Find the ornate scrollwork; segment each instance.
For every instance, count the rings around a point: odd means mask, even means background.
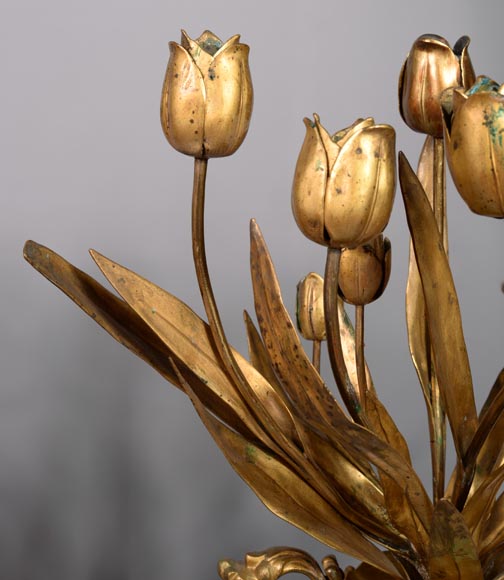
[[[304,551],[287,547],[274,547],[261,552],[253,552],[246,554],[244,561],[224,560],[219,562],[218,570],[221,580],[275,580],[289,573],[301,573],[311,580],[343,580],[344,575],[336,560],[332,555],[323,559],[322,569],[315,559]]]

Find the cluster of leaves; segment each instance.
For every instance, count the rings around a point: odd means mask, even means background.
[[[251,223],[251,269],[259,333],[248,314],[244,314],[249,342],[249,361],[231,350],[248,387],[240,390],[218,356],[210,327],[179,299],[129,270],[93,251],[94,259],[121,299],[47,248],[28,241],[24,257],[115,338],[187,393],[205,426],[224,453],[228,461],[271,511],[334,549],[351,555],[364,563],[347,578],[438,578],[489,579],[504,574],[504,498],[498,495],[503,478],[502,447],[504,432],[504,372],[499,376],[482,411],[477,415],[455,288],[431,206],[416,176],[403,157],[400,161],[401,182],[422,293],[415,294],[417,312],[422,309],[434,357],[431,363],[453,435],[458,462],[445,496],[433,503],[413,468],[405,440],[377,396],[370,378],[365,404],[369,429],[355,424],[341,408],[306,355],[282,299],[273,264],[258,226]],[[350,380],[356,385],[354,332],[341,304],[339,310],[342,343]],[[412,348],[418,372],[425,374],[424,391],[428,405],[433,397],[425,361],[430,356]]]

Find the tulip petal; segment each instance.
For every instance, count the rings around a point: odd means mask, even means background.
[[[460,62],[457,56],[452,50],[445,39],[434,35],[423,35],[414,44],[407,60],[402,83],[402,98],[401,113],[406,122],[413,130],[426,133],[438,138],[442,138],[443,130],[439,99],[441,93],[444,89],[455,86],[460,86],[461,82]]]
[[[393,202],[395,186],[395,133],[392,127],[384,125],[375,125],[353,134],[345,144],[331,172],[326,189],[325,208],[325,225],[332,242],[343,247],[355,247],[368,242],[383,231],[388,222]]]
[[[361,118],[357,119],[352,125],[341,131],[335,134],[332,139],[338,144],[340,148],[343,148],[346,142],[355,134],[361,131],[366,128],[370,127],[374,125],[374,120],[371,116],[363,119]]]
[[[240,34],[236,34],[226,41],[225,43],[221,44],[221,46],[214,56],[217,57],[219,53],[219,52],[223,52],[227,50],[230,47],[234,45],[239,43],[240,38]]]
[[[194,61],[186,49],[171,41],[170,46],[170,58],[168,64],[163,87],[161,103],[161,121],[163,130],[167,139],[174,148],[183,153],[201,158],[203,149],[205,88],[201,74]]]
[[[181,43],[182,47],[186,49],[194,61],[197,67],[201,70],[205,70],[210,66],[215,54],[212,50],[207,50],[200,44],[200,40],[204,45],[207,40],[207,38],[204,33],[196,40],[191,39],[183,29],[182,31],[182,38]],[[214,44],[221,41],[213,35],[214,37]]]
[[[305,236],[319,244],[327,244],[324,229],[324,201],[328,170],[328,159],[318,129],[314,123],[305,117],[306,135],[297,162],[292,189],[292,207],[295,219],[297,224]]]
[[[504,217],[504,97],[497,92],[479,92],[474,94],[455,108],[452,123],[451,138],[447,148],[448,163],[457,189],[472,211],[478,214],[495,217]]]
[[[207,69],[200,69],[204,79],[206,94],[206,112],[204,142],[205,151],[212,157],[226,156],[232,154],[241,144],[248,130],[252,111],[253,97],[253,92],[248,63],[249,46],[242,44],[236,44],[234,36],[225,47],[217,53]]]
[[[476,77],[474,69],[468,52],[468,48],[470,43],[470,38],[467,36],[462,36],[456,43],[454,47],[454,53],[459,57],[461,74],[461,83],[463,87],[467,89],[474,84]]]
[[[337,133],[333,136],[330,135],[320,122],[320,118],[318,114],[314,114],[314,121],[327,157],[327,174],[329,174],[331,168],[334,164],[341,150],[341,145],[337,142],[340,137],[340,133]],[[341,132],[343,134],[347,129]]]

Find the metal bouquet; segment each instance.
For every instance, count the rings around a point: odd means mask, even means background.
[[[243,358],[227,341],[214,298],[205,255],[204,220],[205,180],[209,158],[231,155],[245,139],[252,111],[253,91],[248,65],[248,48],[235,36],[224,43],[208,30],[194,41],[183,31],[181,44],[173,43],[162,93],[161,120],[166,137],[175,149],[194,158],[192,225],[193,256],[207,320],[202,320],[182,301],[131,271],[92,250],[91,255],[120,298],[44,246],[27,242],[25,258],[109,333],[188,395],[200,418],[232,466],[272,512],[331,547],[363,561],[343,571],[333,555],[318,563],[305,552],[291,548],[277,548],[247,555],[244,561],[222,561],[218,566],[222,580],[272,580],[296,570],[313,579],[504,579],[504,496],[498,494],[504,478],[504,371],[499,375],[481,411],[477,413],[455,286],[448,262],[444,171],[445,155],[456,187],[474,213],[504,218],[504,87],[484,77],[476,78],[468,53],[469,38],[463,36],[452,49],[444,39],[432,35],[420,37],[414,44],[400,75],[399,102],[402,117],[411,128],[427,135],[416,174],[404,156],[399,154],[399,177],[411,238],[406,314],[410,350],[426,402],[431,444],[433,495],[429,495],[412,467],[408,446],[380,399],[364,357],[364,310],[385,291],[390,271],[391,244],[382,234],[391,214],[396,182],[395,130],[366,117],[331,135],[317,117],[305,119],[306,135],[296,166],[292,190],[292,207],[296,221],[306,237],[327,248],[325,277],[310,273],[298,285],[298,327],[304,338],[313,341],[313,356],[308,356],[283,302],[273,263],[257,223],[251,222],[251,269],[258,330],[248,313],[245,317],[250,359]],[[326,341],[332,370],[345,408],[337,402],[320,373],[320,346]],[[457,459],[452,476],[445,477],[446,422],[451,430]],[[347,304],[355,306],[355,330],[346,312]]]

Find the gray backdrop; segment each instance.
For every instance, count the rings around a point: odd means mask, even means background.
[[[501,33],[504,3],[496,1],[350,2],[320,0],[280,2],[121,0],[4,0],[1,5],[2,104],[1,109],[1,265],[0,516],[0,579],[144,580],[216,578],[215,563],[223,556],[241,558],[245,552],[281,544],[309,549],[319,558],[330,551],[270,514],[227,464],[200,423],[186,397],[114,341],[21,259],[22,242],[32,237],[103,280],[86,252],[90,246],[163,286],[202,313],[190,256],[190,200],[192,160],[171,150],[159,127],[159,96],[168,55],[167,41],[179,39],[181,27],[195,38],[207,27],[225,39],[238,31],[250,46],[256,105],[248,138],[235,156],[209,163],[207,222],[209,264],[222,317],[233,345],[245,352],[242,308],[253,309],[248,269],[248,219],[256,216],[270,247],[291,313],[296,282],[312,269],[322,274],[325,250],[306,240],[297,230],[290,209],[290,190],[295,162],[304,136],[303,117],[317,111],[331,132],[367,115],[397,127],[399,148],[415,161],[424,138],[406,128],[397,112],[397,77],[404,58],[416,36],[431,31],[445,36],[452,44],[462,33],[472,36],[471,53],[476,69],[504,82]],[[502,366],[503,324],[503,222],[472,216],[449,184],[450,248],[479,405]],[[408,356],[404,319],[407,237],[403,205],[398,195],[388,232],[393,248],[393,272],[386,295],[368,309],[367,354],[378,391],[410,442],[415,465],[428,484],[429,474],[428,442],[423,401]]]

